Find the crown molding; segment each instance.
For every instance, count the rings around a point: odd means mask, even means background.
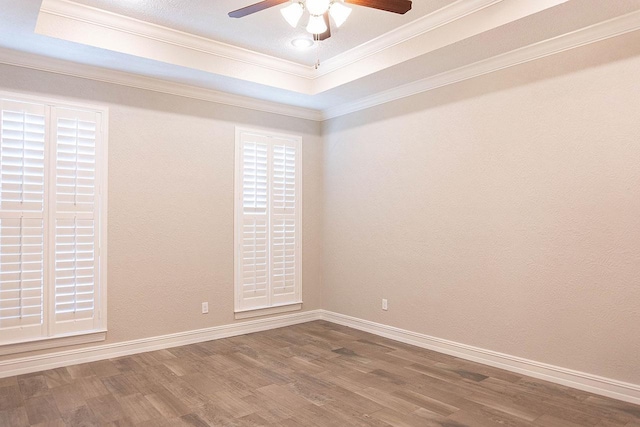
[[[640,10],[569,33],[533,44],[452,70],[350,102],[345,103],[321,111],[271,102],[180,83],[128,73],[121,72],[59,60],[12,50],[0,48],[0,63],[115,84],[227,105],[309,120],[322,121],[352,113],[490,73],[613,37],[640,29]]]
[[[444,8],[434,13],[431,19],[431,27],[424,26],[421,33],[414,33],[412,37],[401,41],[392,46],[361,58],[357,61],[349,64],[345,63],[341,68],[327,73],[315,79],[313,89],[315,93],[320,93],[413,59],[422,56],[464,40],[564,3],[569,0],[504,0],[482,3],[477,0],[459,0],[453,9]],[[438,22],[438,18],[442,13],[443,19]],[[469,5],[475,6],[464,9]]]
[[[35,32],[39,34],[142,57],[232,77],[302,93],[311,93],[311,86],[315,68],[195,35],[176,30],[67,0],[43,0],[36,25]]]
[[[460,0],[400,28],[385,34],[372,41],[325,61],[322,67],[318,69],[169,28],[66,0],[43,0],[36,27],[39,34],[194,69],[308,95],[315,95],[476,35],[568,1],[562,0]]]
[[[326,60],[322,62],[322,67],[317,70],[317,77],[327,74],[375,54],[395,46],[405,41],[424,34],[442,26],[500,2],[504,0],[460,0],[430,14],[426,15],[354,48]]]
[[[640,29],[640,11],[637,11],[568,33],[520,48],[480,61],[423,79],[360,99],[352,102],[348,102],[322,111],[323,120],[334,118],[425,92],[528,62],[610,38],[625,34]]]
[[[293,106],[217,91],[196,86],[172,82],[165,80],[70,62],[4,48],[0,48],[0,64],[15,66],[108,83],[173,95],[215,103],[315,121],[322,121],[321,111]]]

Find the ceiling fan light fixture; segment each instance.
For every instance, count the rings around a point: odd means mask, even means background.
[[[304,9],[302,4],[298,2],[295,2],[284,8],[280,10],[281,13],[285,20],[293,27],[297,27],[298,23],[301,18],[303,14]]]
[[[314,45],[314,41],[312,39],[306,38],[298,38],[293,40],[292,40],[291,44],[295,47],[299,49],[306,49],[311,47]]]
[[[319,16],[324,14],[329,8],[331,4],[331,0],[306,0],[305,5],[307,9],[312,16]]]
[[[307,32],[314,34],[322,34],[327,30],[327,26],[322,15],[318,16],[311,15],[308,24],[306,28]]]
[[[330,10],[330,14],[334,21],[337,27],[340,27],[347,19],[351,13],[352,9],[348,7],[343,5],[341,1],[336,1],[331,5]]]

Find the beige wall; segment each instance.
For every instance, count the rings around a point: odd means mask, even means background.
[[[323,129],[325,149],[324,253],[323,286],[325,309],[449,340],[629,382],[640,384],[640,105],[640,34],[631,34],[326,122]],[[389,311],[381,311],[381,298],[389,299]]]
[[[304,136],[304,309],[322,308],[471,345],[640,384],[637,357],[640,352],[640,202],[640,35],[632,34],[329,121],[324,124],[8,66],[0,66],[0,89],[105,104],[110,108],[109,187],[109,343],[233,323],[233,151],[235,125],[267,127]],[[200,315],[200,302],[209,300],[210,315]],[[389,298],[389,312],[380,311],[381,298]]]
[[[109,109],[108,301],[108,343],[130,340],[233,323],[233,212],[234,142],[236,125],[270,128],[303,136],[303,288],[304,310],[321,308],[321,166],[322,152],[319,123],[63,76],[0,65],[0,90],[77,100],[107,105]],[[201,301],[209,301],[209,315],[200,314]]]

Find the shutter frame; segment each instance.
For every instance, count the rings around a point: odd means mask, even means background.
[[[302,140],[300,136],[282,134],[275,132],[237,127],[236,131],[235,154],[235,173],[234,184],[235,188],[234,211],[234,264],[235,268],[234,281],[234,309],[235,313],[302,303],[302,256],[301,251],[302,229],[302,205],[301,201],[302,177]],[[250,139],[263,141],[268,147],[267,176],[268,185],[267,212],[268,255],[267,259],[268,269],[268,294],[266,298],[251,301],[244,297],[242,290],[243,280],[243,248],[242,229],[246,222],[248,216],[243,208],[245,175],[243,167],[244,161],[244,146]],[[274,173],[274,147],[285,144],[295,150],[295,175],[293,179],[295,186],[295,195],[292,199],[293,209],[289,219],[295,228],[295,242],[292,249],[295,263],[294,267],[294,273],[291,277],[293,288],[289,293],[274,292],[274,266],[279,265],[274,263],[274,221],[279,221],[281,212],[274,208],[273,194],[275,190]]]
[[[13,212],[2,206],[2,178],[0,174],[0,264],[4,253],[1,240],[3,233],[1,221],[14,218],[32,222],[36,218],[42,222],[42,260],[42,298],[41,323],[38,331],[32,333],[26,328],[3,329],[0,320],[0,346],[8,345],[3,354],[10,354],[24,348],[49,348],[59,346],[62,341],[77,336],[73,343],[96,341],[97,332],[104,339],[106,328],[106,275],[107,181],[107,136],[108,110],[104,107],[49,100],[34,96],[0,92],[0,113],[10,107],[15,110],[16,105],[29,110],[35,108],[40,116],[44,116],[43,132],[44,136],[44,169],[42,174],[43,186],[43,202],[37,206]],[[93,234],[95,242],[95,275],[100,284],[91,292],[95,301],[93,320],[80,327],[62,329],[55,324],[53,285],[55,277],[55,246],[55,204],[55,163],[56,139],[55,118],[60,112],[64,115],[69,112],[94,119],[97,149],[96,153],[89,153],[96,159],[93,189],[89,201],[95,204],[93,213],[84,212],[82,216],[88,215],[96,220]],[[33,258],[29,248],[20,250],[30,262]],[[0,294],[0,306],[7,302]],[[2,166],[10,164],[11,158],[6,162],[3,158]],[[26,191],[33,191],[34,187],[30,186]],[[24,268],[25,273],[32,274],[28,269]],[[85,184],[80,182],[79,188]]]

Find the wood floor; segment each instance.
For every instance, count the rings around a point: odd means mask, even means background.
[[[545,426],[640,427],[640,407],[413,347],[327,322],[319,321],[265,332],[8,378],[0,379],[0,426],[239,426],[432,426],[451,427],[474,426]]]

